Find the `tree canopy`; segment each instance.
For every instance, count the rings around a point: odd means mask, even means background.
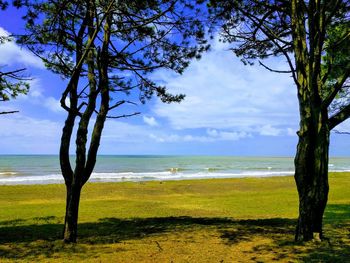
[[[291,74],[297,86],[299,86],[297,76],[298,58],[294,58],[299,44],[305,56],[310,57],[310,64],[309,72],[322,72],[321,84],[317,92],[322,98],[326,108],[333,102],[335,97],[345,93],[348,88],[347,82],[349,77],[349,46],[350,36],[349,17],[350,5],[348,1],[296,1],[296,6],[293,7],[292,2],[283,0],[267,1],[258,1],[254,0],[244,1],[227,1],[213,0],[210,5],[213,16],[218,24],[222,26],[221,38],[232,44],[231,50],[246,64],[252,64],[256,61],[269,70],[281,73]],[[286,59],[288,68],[284,70],[275,70],[264,64],[262,60],[273,56],[281,56]],[[304,32],[300,32],[299,41],[293,41],[293,27],[292,8],[298,10],[298,20],[303,26]],[[336,116],[340,118],[341,113],[337,112]],[[342,113],[346,111],[343,106]]]
[[[326,80],[325,87],[323,91],[322,97],[326,98],[329,93],[332,89],[332,85],[335,85],[340,77],[345,74],[350,67],[350,45],[347,43],[349,42],[347,38],[350,33],[349,29],[350,27],[350,22],[348,21],[345,23],[336,23],[329,28],[328,32],[328,36],[325,42],[325,54],[322,58],[323,72],[323,76]],[[332,102],[330,106],[330,113],[333,114],[341,110],[345,109],[346,105],[350,104],[350,81],[348,77]]]
[[[180,101],[184,96],[173,96],[166,92],[165,88],[154,83],[147,75],[159,68],[168,68],[181,73],[193,57],[199,57],[199,54],[208,48],[204,39],[204,30],[200,20],[196,16],[201,10],[197,10],[190,17],[186,17],[189,8],[196,8],[187,1],[146,1],[129,3],[131,1],[107,1],[103,2],[87,1],[35,1],[29,4],[25,0],[28,10],[26,18],[29,35],[24,36],[21,40],[30,50],[43,59],[49,70],[71,80],[80,67],[79,77],[87,79],[88,67],[84,60],[87,56],[89,49],[94,50],[93,55],[96,59],[100,58],[104,43],[103,37],[104,31],[103,27],[106,20],[109,19],[110,37],[107,48],[110,91],[119,95],[128,94],[133,90],[140,90],[140,99],[143,103],[155,93],[165,102]],[[199,40],[200,46],[194,45],[193,38]],[[62,100],[63,107],[68,110],[64,100]],[[43,23],[36,23],[43,18]],[[94,7],[88,12],[90,5]],[[84,99],[84,96],[78,98]]]

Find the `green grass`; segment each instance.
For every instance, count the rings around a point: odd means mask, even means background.
[[[294,179],[289,177],[177,181],[134,183],[108,183],[88,184],[83,188],[79,219],[79,237],[78,244],[66,245],[61,241],[61,236],[65,202],[65,190],[64,185],[0,186],[0,262],[28,262],[32,261],[51,262],[235,262],[347,262],[350,257],[350,173],[345,173],[330,174],[330,190],[328,207],[325,213],[325,233],[330,241],[318,242],[310,242],[304,245],[293,243],[293,234],[296,221],[298,204]]]

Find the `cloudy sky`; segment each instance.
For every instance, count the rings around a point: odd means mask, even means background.
[[[142,111],[141,115],[126,119],[107,120],[100,148],[100,154],[167,154],[265,156],[294,156],[297,140],[296,133],[298,126],[298,107],[296,97],[296,90],[289,76],[269,72],[260,66],[245,66],[219,41],[213,40],[211,50],[198,61],[193,61],[182,76],[163,70],[153,73],[152,78],[159,83],[165,84],[171,92],[187,94],[185,100],[179,104],[164,104],[156,98],[145,105],[135,106],[135,110]],[[0,66],[26,67],[32,78],[30,93],[26,96],[20,96],[16,100],[0,103],[0,111],[9,110],[19,110],[19,113],[8,115],[0,115],[0,154],[57,154],[61,132],[66,114],[61,108],[58,101],[65,86],[64,80],[46,70],[40,60],[28,51],[11,42],[0,46]],[[331,141],[331,156],[350,156],[350,135],[333,135]],[[1,14],[0,27],[0,35],[21,30],[22,24],[9,10]],[[286,66],[283,59],[275,59],[267,62],[269,66],[283,70]],[[350,125],[346,122],[341,129],[350,131]]]

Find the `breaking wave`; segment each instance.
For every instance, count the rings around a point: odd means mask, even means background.
[[[234,178],[257,177],[263,177],[284,176],[293,175],[295,172],[287,171],[248,171],[236,173],[224,172],[207,172],[209,171],[201,172],[189,173],[169,171],[163,172],[143,172],[139,173],[133,172],[127,172],[115,173],[111,172],[107,173],[92,173],[89,182],[115,182],[132,181],[136,182],[143,181],[154,181],[177,180],[204,179],[215,178]],[[47,175],[27,176],[22,176],[0,177],[0,185],[34,184],[48,184],[63,183],[64,180],[61,174],[51,174]]]

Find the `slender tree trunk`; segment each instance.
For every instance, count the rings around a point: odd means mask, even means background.
[[[301,128],[298,133],[299,139],[295,161],[295,177],[299,198],[299,215],[295,238],[296,241],[307,241],[319,237],[321,240],[323,236],[322,229],[322,223],[324,211],[327,203],[329,186],[328,183],[328,176],[329,132],[326,114],[319,115],[319,118],[315,118],[307,123],[301,120]]]
[[[92,43],[90,50],[86,55],[86,63],[88,67],[89,93],[88,101],[85,105],[85,109],[80,115],[80,119],[76,135],[76,156],[74,173],[71,167],[69,157],[69,150],[76,114],[73,112],[69,112],[63,131],[61,142],[60,156],[62,173],[65,179],[67,193],[65,222],[64,229],[64,241],[68,243],[75,243],[77,238],[78,214],[81,190],[84,184],[88,181],[95,166],[97,153],[100,143],[102,132],[109,108],[109,90],[108,67],[108,49],[110,41],[110,27],[112,14],[108,13],[104,27],[104,42],[101,51],[97,51]],[[93,42],[95,37],[94,18],[96,10],[93,9],[94,5],[94,1],[90,0],[87,3],[87,11],[86,23],[88,27],[89,41]],[[97,112],[97,116],[91,138],[88,154],[86,156],[86,150],[88,143],[88,128],[93,112]],[[78,113],[77,100],[78,96],[76,86],[70,90],[70,95],[71,106]],[[96,101],[99,94],[101,95],[100,106],[99,112],[96,109]],[[98,69],[99,73],[96,77],[96,69]],[[99,81],[96,80],[98,75]],[[99,86],[97,90],[97,82]]]
[[[64,229],[64,242],[69,243],[76,243],[77,239],[78,214],[80,198],[81,190],[82,187],[78,184],[74,183],[76,184],[67,185],[66,188],[67,192],[66,201],[66,211]]]

